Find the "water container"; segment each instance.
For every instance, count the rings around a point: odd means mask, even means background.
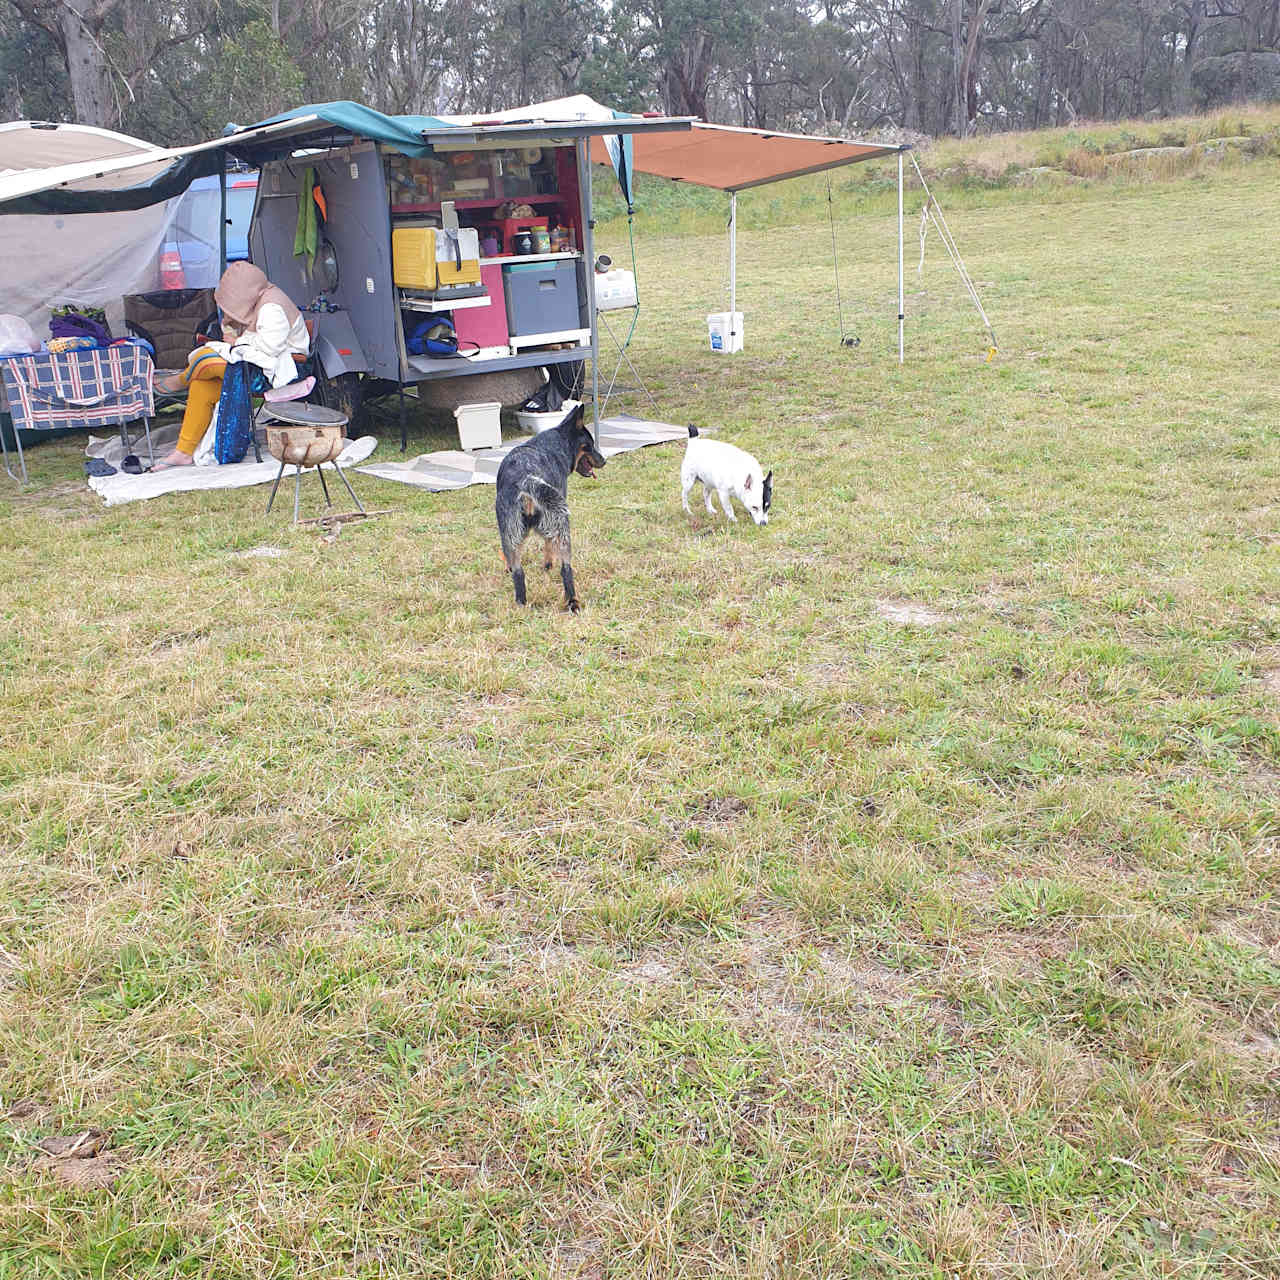
[[[709,314],[707,318],[711,351],[729,354],[743,350],[744,342],[744,312],[722,312]]]

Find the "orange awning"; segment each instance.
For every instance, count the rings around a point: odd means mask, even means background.
[[[688,132],[635,135],[633,139],[633,170],[728,191],[736,191],[896,153],[907,148],[845,139],[783,133],[696,122]],[[602,137],[594,137],[591,143],[593,162],[610,162]]]

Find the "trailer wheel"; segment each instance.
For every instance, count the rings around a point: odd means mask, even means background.
[[[338,411],[348,418],[349,426],[354,429],[362,407],[363,397],[360,375],[352,372],[345,373],[330,377],[320,369],[317,374],[316,398],[320,404]]]

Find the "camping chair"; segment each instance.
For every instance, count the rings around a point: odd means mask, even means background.
[[[256,462],[262,463],[263,459],[258,433],[259,425],[270,384],[262,370],[255,367],[246,387],[247,400],[246,413],[253,426],[250,436]],[[314,386],[317,365],[313,348],[305,355],[294,354],[293,358],[299,372],[293,383],[287,384],[285,389],[311,378],[313,384],[297,399],[309,395]],[[208,341],[221,339],[221,326],[216,310],[198,326],[192,336],[194,350]],[[186,403],[185,391],[171,392],[156,391],[155,396],[157,411]],[[312,313],[302,313],[309,340],[308,345],[312,348],[315,340],[316,318]]]

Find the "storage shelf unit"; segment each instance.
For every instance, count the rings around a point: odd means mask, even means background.
[[[433,313],[490,306],[492,301],[489,295],[466,297],[452,300],[415,296],[400,290],[399,304],[403,309]]]
[[[510,342],[513,349],[523,348],[552,343],[566,342],[589,343],[591,330],[588,328],[537,334],[511,335]]]
[[[574,259],[581,258],[581,254],[575,251],[558,252],[558,253],[518,255],[502,255],[491,257],[484,257],[480,259],[481,265],[500,265]]]
[[[565,198],[558,194],[517,197],[459,198],[452,200],[455,209],[460,210],[495,208],[500,205],[510,203],[526,204],[532,207],[560,204]],[[441,201],[424,203],[394,204],[390,206],[392,215],[416,213],[432,213],[440,211]]]

